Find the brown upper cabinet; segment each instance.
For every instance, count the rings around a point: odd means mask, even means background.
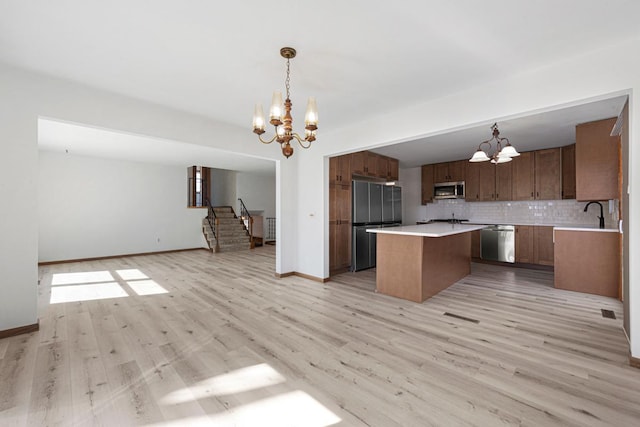
[[[498,165],[488,162],[474,163],[467,161],[465,177],[465,201],[495,201],[499,195],[497,184],[497,174],[500,173],[500,188],[507,188],[507,183],[502,180],[505,178],[504,172],[497,172],[498,169],[505,165]],[[510,184],[508,186],[510,189]]]
[[[386,158],[388,159],[387,178],[388,180],[395,181],[399,179],[399,160],[394,158]]]
[[[379,157],[376,153],[368,152],[365,152],[366,160],[366,176],[374,177],[378,177]]]
[[[553,148],[551,149],[539,150],[535,151],[535,200],[557,200],[561,199],[561,148]]]
[[[612,118],[576,125],[576,147],[575,151],[576,173],[576,199],[580,201],[619,199],[619,153],[620,137],[610,135],[617,118]]]
[[[479,173],[478,196],[477,200],[482,201],[492,201],[496,200],[496,182],[495,180],[496,168],[503,165],[498,165],[488,162],[483,162],[478,164],[479,166]]]
[[[466,177],[465,184],[465,200],[469,202],[472,201],[479,201],[479,187],[480,179],[479,175],[480,165],[479,163],[471,162],[467,162],[465,166],[466,166],[465,177]]]
[[[380,155],[376,154],[377,160],[377,172],[376,176],[381,178],[385,178],[386,179],[388,175],[388,158],[385,156]]]
[[[512,195],[512,189],[513,185],[512,172],[513,161],[503,164],[495,165],[495,200],[500,201],[508,201],[513,200]]]
[[[576,144],[572,144],[561,148],[562,166],[562,199],[576,199],[576,173],[575,150]]]
[[[473,163],[467,161],[465,176],[465,201],[499,201],[522,200],[553,200],[560,199],[561,179],[560,175],[561,167],[561,152],[559,148],[522,153],[510,162],[496,165],[489,162]]]
[[[534,179],[535,175],[534,164],[535,158],[533,152],[525,152],[518,156],[512,159],[512,177],[513,181],[512,188],[512,200],[534,200],[535,196],[534,189],[535,181]]]
[[[367,151],[362,151],[351,154],[351,172],[353,175],[387,179],[388,180],[398,180],[398,175],[399,163],[397,159],[392,158]]]
[[[421,182],[422,206],[433,201],[434,189],[434,165],[430,164],[428,165],[423,165],[421,168]]]
[[[465,175],[466,165],[467,161],[461,160],[462,161],[457,161],[434,164],[434,182],[436,183],[465,181]]]
[[[351,161],[351,170],[353,175],[367,176],[366,174],[368,163],[367,161],[368,159],[366,152],[362,151],[361,152],[357,152],[350,155]]]
[[[330,158],[330,184],[351,185],[351,155],[345,155]]]

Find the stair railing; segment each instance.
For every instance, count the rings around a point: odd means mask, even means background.
[[[255,248],[255,244],[253,236],[253,218],[249,212],[241,198],[237,198],[240,202],[240,208],[241,206],[240,212],[243,223],[247,229],[250,237],[250,248],[253,249]]]
[[[204,202],[208,209],[207,219],[213,233],[215,239],[216,251],[217,253],[219,250],[218,235],[219,221],[213,208],[210,203],[209,199],[207,197]]]

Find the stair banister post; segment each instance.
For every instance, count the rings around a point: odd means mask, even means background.
[[[216,216],[214,221],[216,230],[215,229],[216,241],[216,252],[220,252],[219,239],[217,238],[219,231],[219,218]]]
[[[255,242],[253,236],[253,224],[254,220],[252,216],[250,216],[249,219],[249,232],[251,241],[250,248],[253,249],[255,248]]]

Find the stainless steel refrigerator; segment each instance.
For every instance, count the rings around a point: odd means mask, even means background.
[[[401,186],[388,186],[384,184],[364,181],[352,181],[352,272],[374,267],[376,263],[376,233],[366,233],[367,229],[401,225],[402,217]]]

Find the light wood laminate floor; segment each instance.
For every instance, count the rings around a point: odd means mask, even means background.
[[[627,366],[627,343],[621,328],[622,307],[618,300],[553,289],[553,273],[474,264],[471,275],[420,305],[374,293],[376,272],[344,273],[325,285],[297,277],[274,279],[274,247],[267,246],[238,254],[214,254],[198,251],[41,266],[39,292],[40,332],[0,340],[0,425],[184,426],[189,425],[244,426],[391,426],[520,425],[539,426],[640,425],[640,370]],[[619,319],[602,318],[601,309],[613,310]]]

